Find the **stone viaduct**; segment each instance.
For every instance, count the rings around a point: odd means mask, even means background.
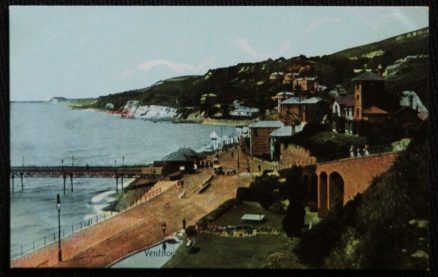
[[[400,152],[389,152],[360,157],[349,158],[304,166],[302,173],[303,183],[305,186],[307,194],[307,201],[311,210],[316,211],[323,215],[329,210],[337,206],[344,205],[358,193],[362,193],[370,186],[372,179],[386,171],[390,168]]]

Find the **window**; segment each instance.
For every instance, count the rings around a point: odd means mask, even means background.
[[[359,101],[360,96],[359,92],[356,96],[356,100]]]
[[[359,117],[359,108],[357,108],[356,111],[356,116]]]

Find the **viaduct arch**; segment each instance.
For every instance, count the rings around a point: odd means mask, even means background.
[[[310,209],[318,212],[322,215],[326,214],[328,210],[332,210],[344,205],[358,193],[363,193],[370,185],[373,178],[388,170],[392,165],[400,152],[388,152],[367,156],[343,159],[339,160],[308,165],[303,167],[303,175],[302,179],[307,192],[307,202]]]

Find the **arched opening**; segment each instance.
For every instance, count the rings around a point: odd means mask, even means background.
[[[320,206],[319,207],[322,212],[328,211],[326,210],[328,209],[327,202],[327,175],[324,171],[320,174],[319,201]]]
[[[342,177],[338,172],[334,172],[330,174],[330,179],[329,177],[330,182],[329,189],[329,207],[331,210],[334,209],[338,209],[343,207],[344,186],[344,182]]]
[[[317,210],[318,200],[318,187],[317,189],[318,183],[318,179],[317,181],[318,176],[314,173],[313,173],[310,178],[309,191],[309,198],[308,202],[309,208],[311,211],[315,211]]]

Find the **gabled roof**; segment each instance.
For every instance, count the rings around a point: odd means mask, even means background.
[[[354,95],[348,95],[346,96],[340,96],[335,98],[335,102],[337,102],[340,106],[353,107],[354,105]]]
[[[419,111],[415,110],[408,106],[403,106],[398,110],[395,112],[394,112],[392,116],[394,117],[398,116],[403,113],[409,113],[416,114],[419,119],[423,121],[427,119],[428,117],[428,112],[426,111]]]
[[[300,102],[303,104],[315,104],[321,101],[321,98],[319,97],[313,97],[306,99]]]
[[[288,137],[292,136],[292,126],[287,126],[280,128],[271,132],[270,136],[273,137]],[[301,132],[304,126],[305,125],[296,125],[294,134],[295,133]]]
[[[190,148],[180,148],[180,149],[166,156],[161,160],[164,161],[191,161],[197,157],[199,156],[197,152]]]
[[[293,92],[285,91],[281,91],[283,92],[279,92],[275,95],[280,96],[291,96],[295,94]]]
[[[285,100],[279,103],[282,104],[296,105],[307,104],[315,104],[321,101],[321,98],[319,97],[313,97],[299,101],[301,100],[297,97],[292,97],[290,98]]]
[[[363,72],[356,77],[351,80],[353,81],[384,81],[384,79],[373,72]]]
[[[279,103],[282,104],[300,104],[300,101],[298,97],[291,97],[287,99]]]
[[[388,114],[388,112],[376,106],[372,106],[366,109],[361,113],[365,114]]]
[[[280,128],[284,126],[284,124],[280,121],[258,121],[248,126],[250,128]]]

